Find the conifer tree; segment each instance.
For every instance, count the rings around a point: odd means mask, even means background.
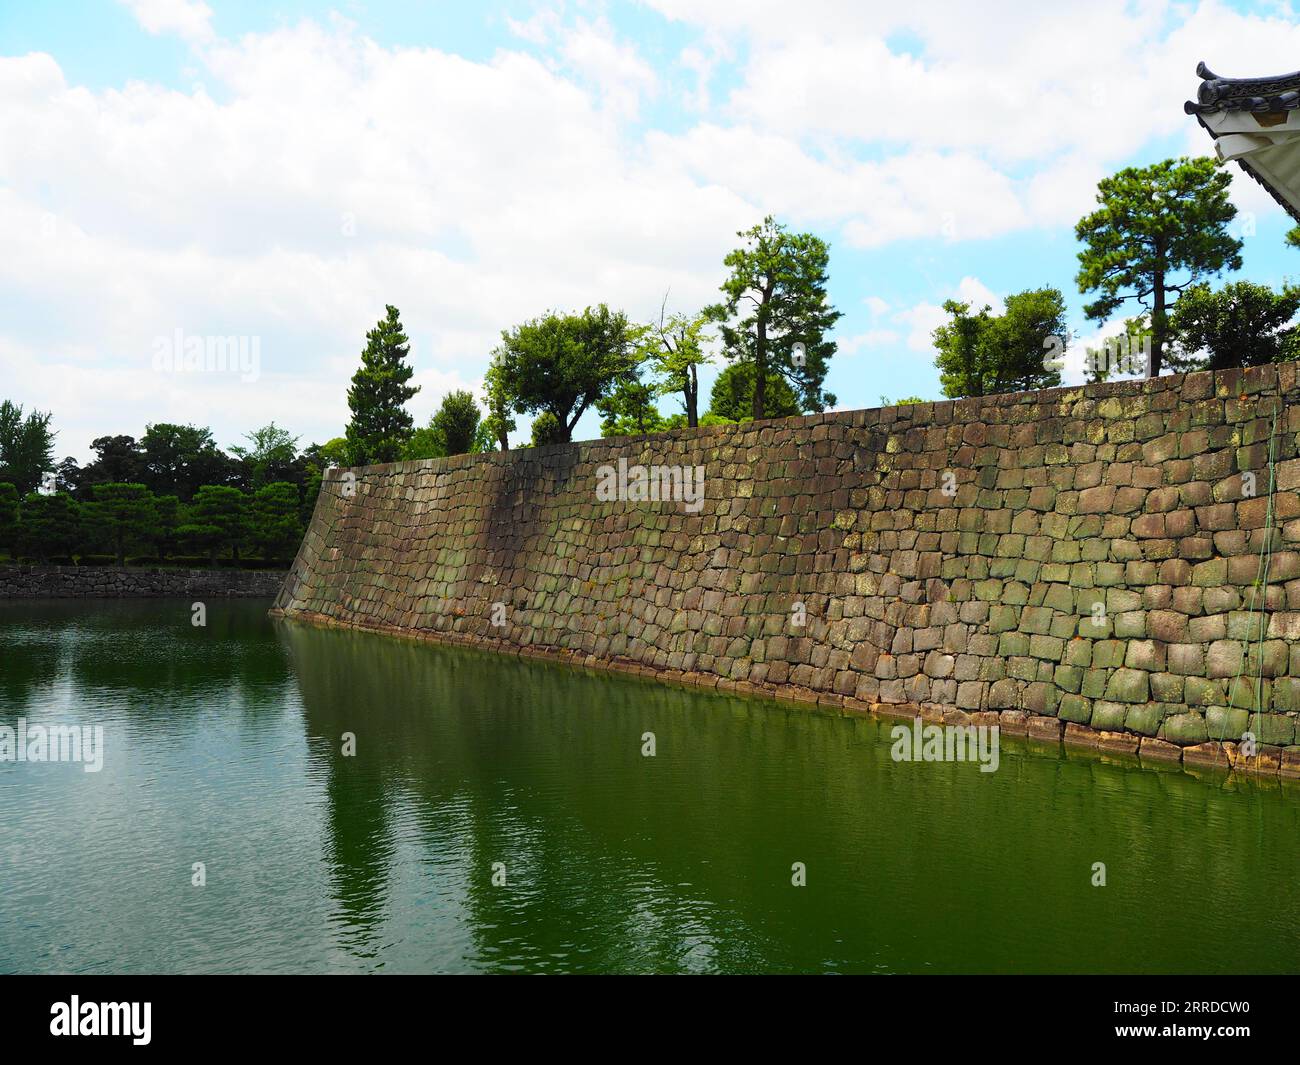
[[[353,377],[347,400],[353,416],[347,427],[348,461],[353,465],[393,462],[399,459],[413,428],[413,419],[404,404],[419,391],[419,387],[407,385],[414,371],[407,361],[409,342],[402,328],[397,307],[387,305],[385,318],[367,333],[367,344],[361,358],[361,366]]]

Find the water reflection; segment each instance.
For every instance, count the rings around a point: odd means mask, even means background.
[[[341,899],[377,898],[404,837],[414,853],[416,892],[454,919],[460,936],[407,938],[389,961],[435,956],[439,965],[501,969],[628,971],[1145,969],[1234,965],[1187,931],[1193,911],[1255,912],[1255,923],[1241,931],[1256,966],[1291,967],[1282,943],[1298,945],[1297,932],[1277,911],[1259,910],[1257,885],[1268,881],[1293,900],[1297,806],[1254,782],[1146,771],[1090,754],[1046,757],[1010,743],[998,774],[978,774],[971,765],[895,765],[888,758],[888,722],[848,719],[475,652],[285,622],[277,627],[298,675],[307,730],[336,808],[329,816]],[[345,904],[350,918],[373,917],[375,938],[392,913]],[[1108,888],[1093,889],[1089,874],[1095,861],[1108,863]],[[357,734],[358,759],[337,756],[343,732]],[[794,861],[808,864],[809,888],[790,886]],[[645,731],[656,733],[657,758],[639,753]],[[492,862],[505,863],[508,885],[492,886]]]
[[[1300,792],[1247,779],[1145,769],[1078,752],[1063,757],[1004,742],[999,772],[981,775],[972,764],[892,763],[887,722],[848,718],[464,650],[267,620],[264,603],[209,602],[207,629],[193,629],[184,601],[0,603],[0,717],[104,725],[108,754],[100,775],[67,766],[0,766],[0,970],[93,972],[432,971],[1294,971],[1300,947],[1295,921]],[[191,887],[192,862],[206,862],[208,885]],[[791,886],[792,863],[806,863],[808,887]],[[1107,887],[1091,887],[1093,863],[1107,863]],[[357,757],[342,758],[343,733],[355,733]],[[655,733],[657,756],[642,757],[643,733]],[[503,863],[507,883],[493,885],[493,863]]]

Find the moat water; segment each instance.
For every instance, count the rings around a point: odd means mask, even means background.
[[[193,627],[189,601],[0,602],[0,726],[103,726],[103,765],[0,761],[0,970],[8,972],[1293,972],[1300,969],[1300,787],[1208,773],[1202,776],[1003,741],[996,773],[969,763],[892,761],[889,721],[856,718],[461,650],[267,619],[265,601],[208,601],[206,627]]]

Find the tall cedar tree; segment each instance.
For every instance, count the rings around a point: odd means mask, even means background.
[[[725,300],[709,309],[712,317],[718,321],[727,357],[742,363],[753,363],[755,370],[752,415],[756,419],[768,416],[766,401],[768,374],[775,371],[788,380],[806,411],[820,411],[835,403],[834,395],[821,391],[829,360],[837,346],[825,336],[842,314],[830,306],[826,293],[829,246],[814,234],[789,232],[769,215],[761,224],[736,234],[745,242],[723,260],[732,273],[722,285]],[[801,367],[793,363],[792,348],[797,341],[805,343],[805,364]]]
[[[1152,335],[1149,377],[1158,376],[1170,334],[1168,318],[1171,304],[1191,284],[1225,269],[1240,270],[1242,242],[1228,234],[1227,225],[1237,214],[1227,195],[1232,176],[1209,158],[1185,158],[1167,160],[1144,168],[1127,168],[1099,182],[1096,200],[1101,207],[1078,222],[1075,236],[1085,246],[1079,253],[1080,269],[1077,276],[1080,293],[1098,293],[1098,298],[1083,309],[1090,320],[1105,321],[1127,300],[1136,300],[1149,311]]]
[[[352,418],[346,429],[350,464],[355,465],[392,462],[400,458],[403,446],[412,432],[413,420],[404,404],[419,391],[419,386],[407,385],[414,371],[406,360],[409,353],[409,341],[401,326],[398,309],[388,304],[386,318],[367,334],[367,345],[362,354],[362,364],[354,376],[348,394]]]

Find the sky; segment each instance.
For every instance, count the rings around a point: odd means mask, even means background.
[[[830,300],[842,312],[827,386],[843,409],[880,405],[883,397],[942,398],[929,337],[950,297],[998,307],[1006,294],[1052,284],[1065,293],[1074,334],[1065,379],[1081,381],[1082,349],[1100,334],[1082,314],[1074,224],[1093,207],[1097,180],[1121,167],[1212,151],[1211,140],[1181,108],[1195,94],[1199,59],[1223,76],[1263,76],[1300,68],[1300,22],[1288,4],[1006,0],[913,3],[749,0],[536,3],[81,0],[26,5],[0,0],[0,397],[53,413],[57,453],[86,460],[95,436],[142,433],[154,421],[208,425],[225,448],[271,420],[309,444],[341,435],[348,418],[346,391],[368,331],[395,304],[410,337],[418,395],[408,406],[422,425],[450,389],[476,391],[501,330],[545,312],[609,303],[638,321],[715,302],[736,233],[769,215],[830,242]],[[1298,271],[1300,253],[1281,241],[1290,221],[1258,186],[1233,169],[1245,278],[1278,285]],[[239,337],[247,361],[230,369],[169,370],[168,354],[206,337]],[[596,415],[586,415],[575,436],[599,436]]]

